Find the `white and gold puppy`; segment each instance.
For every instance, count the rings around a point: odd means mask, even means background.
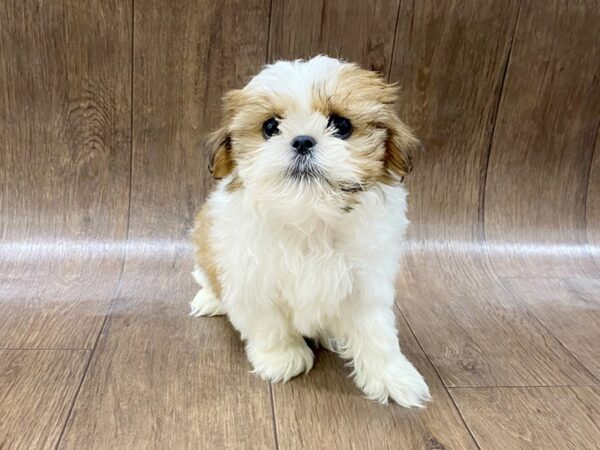
[[[353,379],[368,397],[385,403],[389,397],[404,407],[421,406],[431,397],[424,379],[400,351],[394,319],[394,288],[407,221],[406,216],[406,192],[401,180],[411,170],[409,152],[418,143],[393,110],[397,90],[374,73],[323,55],[307,61],[278,62],[265,68],[242,89],[232,91],[225,95],[222,127],[212,135],[213,150],[210,169],[218,182],[196,219],[192,237],[196,248],[197,267],[193,274],[202,287],[191,304],[193,316],[226,314],[246,343],[246,353],[258,375],[273,382],[285,381],[312,368],[313,354],[302,337],[311,337],[353,362]]]

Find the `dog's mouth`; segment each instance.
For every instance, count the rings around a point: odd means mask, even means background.
[[[321,169],[315,164],[314,159],[310,154],[308,155],[294,154],[292,161],[286,172],[286,176],[295,181],[310,181],[320,179],[325,179],[324,175]]]
[[[323,169],[319,167],[312,155],[301,155],[295,154],[290,164],[285,173],[285,177],[295,182],[302,183],[309,183],[314,182],[321,186],[327,186],[333,190],[338,190],[345,194],[353,194],[357,192],[366,190],[365,184],[354,181],[338,181],[331,180]]]

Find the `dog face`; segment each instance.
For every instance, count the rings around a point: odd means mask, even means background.
[[[222,127],[211,136],[213,147],[210,170],[215,178],[231,177],[230,189],[243,187],[266,208],[292,219],[294,214],[306,215],[310,210],[322,216],[339,214],[350,210],[357,194],[380,183],[391,184],[400,182],[411,170],[410,152],[419,143],[394,112],[393,105],[396,99],[396,88],[388,84],[377,74],[326,56],[319,56],[307,61],[279,62],[268,66],[240,90],[233,90],[225,95]]]

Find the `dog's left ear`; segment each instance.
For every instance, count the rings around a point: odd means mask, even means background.
[[[399,119],[395,113],[392,113],[385,124],[387,131],[386,146],[384,160],[385,169],[390,177],[401,179],[407,175],[412,171],[412,154],[422,146],[419,141],[414,135],[408,127]]]
[[[208,141],[210,148],[210,154],[208,168],[214,179],[220,179],[225,177],[231,173],[235,167],[235,161],[232,146],[232,139],[230,129],[231,122],[238,108],[241,98],[241,90],[231,90],[223,96],[223,102],[221,127],[212,133],[209,137]]]

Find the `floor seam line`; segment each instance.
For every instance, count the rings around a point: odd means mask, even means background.
[[[471,437],[473,441],[477,448],[481,450],[481,447],[475,437],[472,431],[466,422],[461,411],[460,410],[437,369],[432,362],[429,356],[425,351],[418,339],[411,326],[408,320],[400,308],[397,303],[394,303],[395,308],[404,320],[409,330],[422,353],[425,357],[437,376],[439,381],[446,392],[455,409],[462,421],[463,425]]]
[[[272,421],[275,446],[275,450],[279,450],[280,446],[279,445],[279,436],[276,417],[275,410],[274,393],[273,384],[268,382],[269,386],[270,400],[271,405]]]

